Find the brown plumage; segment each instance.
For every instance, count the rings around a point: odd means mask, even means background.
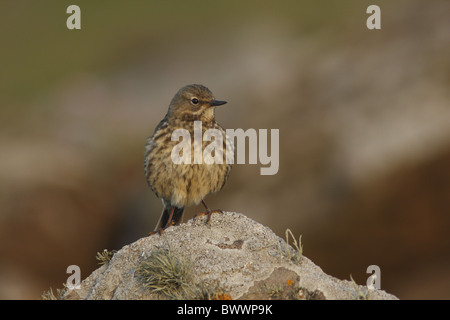
[[[201,85],[189,85],[182,88],[176,93],[171,102],[167,113],[163,120],[159,123],[151,137],[147,140],[144,164],[145,173],[148,184],[156,195],[161,198],[164,206],[163,212],[154,231],[159,231],[173,225],[180,224],[185,207],[202,202],[207,211],[208,221],[212,212],[220,212],[220,210],[210,211],[203,200],[208,194],[219,191],[224,185],[231,169],[231,164],[226,164],[226,153],[234,152],[232,143],[226,143],[227,139],[223,128],[215,121],[214,108],[227,102],[215,100],[213,95],[209,89]],[[224,152],[218,156],[223,158],[223,164],[216,163],[210,164],[204,163],[194,164],[194,121],[201,121],[203,135],[207,129],[218,129],[222,134]],[[172,159],[172,150],[180,141],[172,141],[172,133],[177,129],[185,129],[189,132],[191,139],[191,164],[175,164]],[[202,153],[205,148],[210,142],[204,141],[202,145]]]

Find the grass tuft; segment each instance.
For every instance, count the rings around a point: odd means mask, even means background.
[[[108,263],[116,252],[115,250],[111,251],[109,251],[106,249],[105,249],[101,252],[97,252],[96,259],[100,262],[97,264],[102,265]]]
[[[232,299],[219,286],[218,282],[207,283],[206,281],[198,283],[194,283],[193,278],[193,264],[191,260],[184,256],[180,255],[176,255],[170,250],[159,249],[153,253],[139,265],[136,271],[136,275],[143,287],[154,293],[158,293],[163,295],[170,299],[183,300],[199,300]]]
[[[354,288],[354,292],[353,294],[355,299],[358,300],[369,300],[369,290],[362,290],[358,284],[355,281],[352,276],[353,275],[350,275],[350,279],[352,283]]]
[[[295,263],[296,263],[300,262],[303,255],[303,246],[301,242],[301,235],[299,236],[298,241],[295,238],[291,230],[290,229],[286,229],[285,234],[286,239],[285,243],[286,243],[284,250],[279,244],[279,248],[283,256],[287,257],[287,258]],[[291,250],[289,243],[289,237],[293,238],[292,239],[292,245],[295,250]]]
[[[152,253],[137,269],[137,275],[143,286],[153,292],[160,293],[169,297],[176,299],[185,295],[192,281],[192,269],[190,260],[185,257],[175,255],[169,250],[160,249]]]

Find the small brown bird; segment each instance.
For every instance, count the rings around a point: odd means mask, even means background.
[[[208,215],[207,222],[213,212],[221,212],[221,210],[210,210],[206,205],[203,199],[209,194],[221,190],[227,180],[232,165],[226,163],[226,156],[224,151],[218,156],[223,158],[222,163],[216,163],[208,164],[203,161],[199,163],[194,161],[194,144],[199,142],[194,142],[194,121],[201,121],[202,135],[209,129],[218,129],[223,135],[223,149],[228,153],[234,152],[233,143],[226,143],[227,139],[224,129],[215,120],[214,108],[227,103],[215,99],[211,91],[203,85],[193,84],[181,88],[174,96],[169,106],[168,112],[156,128],[152,136],[147,140],[144,164],[145,173],[148,184],[156,195],[162,200],[164,207],[155,231],[159,232],[170,226],[180,224],[185,207],[203,202],[206,212],[197,215]],[[172,133],[177,129],[185,129],[190,134],[191,156],[190,164],[181,163],[177,165],[172,159],[172,150],[180,142],[172,139]],[[205,148],[206,144],[202,142],[202,153]]]

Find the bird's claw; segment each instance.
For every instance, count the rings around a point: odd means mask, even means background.
[[[207,215],[207,218],[205,224],[208,224],[211,218],[211,216],[214,212],[215,213],[223,214],[223,211],[219,209],[215,209],[217,210],[207,210],[209,211],[199,213],[194,216],[194,220],[201,216]]]

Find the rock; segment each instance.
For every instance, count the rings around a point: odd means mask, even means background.
[[[295,250],[268,228],[238,213],[226,212],[222,214],[213,214],[209,224],[205,224],[205,217],[190,220],[186,223],[166,229],[162,234],[152,235],[125,246],[114,254],[111,259],[95,271],[81,283],[81,289],[64,290],[59,298],[66,299],[260,299],[398,299],[385,291],[359,286],[350,281],[340,280],[326,274],[310,260],[303,256],[298,257]]]

